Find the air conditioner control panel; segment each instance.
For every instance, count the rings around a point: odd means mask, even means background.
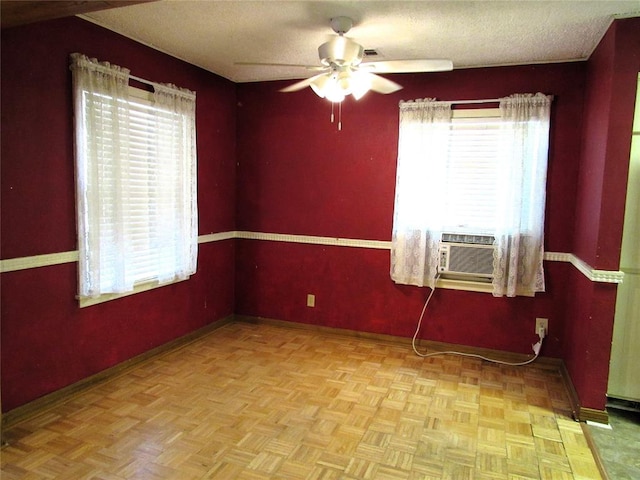
[[[449,270],[449,254],[450,252],[449,245],[443,244],[441,243],[439,247],[439,255],[438,272],[445,272]]]

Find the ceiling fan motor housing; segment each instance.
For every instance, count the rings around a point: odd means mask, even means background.
[[[355,42],[343,36],[336,36],[329,41],[321,45],[318,49],[319,57],[322,64],[328,66],[336,65],[340,67],[344,66],[357,65],[360,63],[364,55],[364,50],[362,46]]]

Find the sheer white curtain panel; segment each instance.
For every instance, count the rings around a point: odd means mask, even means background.
[[[401,103],[399,117],[399,137],[395,202],[392,236],[391,263],[391,277],[396,283],[434,287],[437,273],[438,257],[438,248],[444,223],[443,210],[439,205],[440,199],[444,198],[443,182],[438,180],[445,176],[450,127],[452,112],[450,103],[425,99]]]
[[[517,94],[500,100],[503,153],[500,157],[500,175],[496,189],[499,197],[495,237],[496,247],[494,258],[493,295],[500,296],[532,295],[545,289],[543,268],[545,208],[550,119],[550,108],[552,97],[538,94]]]
[[[158,177],[160,186],[155,199],[157,220],[154,234],[157,247],[157,264],[158,280],[162,283],[170,281],[186,279],[196,271],[198,246],[197,241],[197,168],[195,116],[196,101],[194,92],[171,85],[156,85],[154,87],[154,104],[157,108],[157,130],[164,133],[156,137],[157,147]]]
[[[122,100],[128,97],[129,70],[76,53],[71,55],[74,99],[77,206],[80,296],[95,297],[107,290],[111,292],[124,292],[133,289],[133,280],[126,275],[125,265],[130,261],[130,253],[122,239],[130,234],[123,219],[129,206],[126,180],[129,169],[129,137],[126,133],[129,129],[128,103]],[[105,185],[100,179],[106,174],[124,180]]]

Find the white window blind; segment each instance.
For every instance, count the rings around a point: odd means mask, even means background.
[[[498,199],[496,187],[498,181],[501,126],[499,109],[489,109],[455,110],[451,121],[448,148],[448,158],[446,164],[445,184],[442,190],[444,194],[439,207],[444,209],[445,230],[453,232],[461,232],[473,234],[490,234],[495,230]]]

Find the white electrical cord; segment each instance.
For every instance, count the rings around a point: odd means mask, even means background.
[[[412,347],[415,354],[421,357],[430,357],[440,355],[450,354],[468,357],[478,358],[487,361],[499,364],[513,366],[521,366],[529,364],[536,360],[538,358],[544,337],[544,331],[538,331],[539,341],[532,346],[534,351],[534,356],[530,359],[526,361],[517,363],[512,363],[485,357],[481,355],[454,351],[447,351],[428,353],[420,353],[416,347],[416,341],[423,319],[427,306],[435,291],[435,283],[439,280],[439,275],[437,275],[434,282],[434,286],[426,300],[424,305],[414,334],[412,340]]]

